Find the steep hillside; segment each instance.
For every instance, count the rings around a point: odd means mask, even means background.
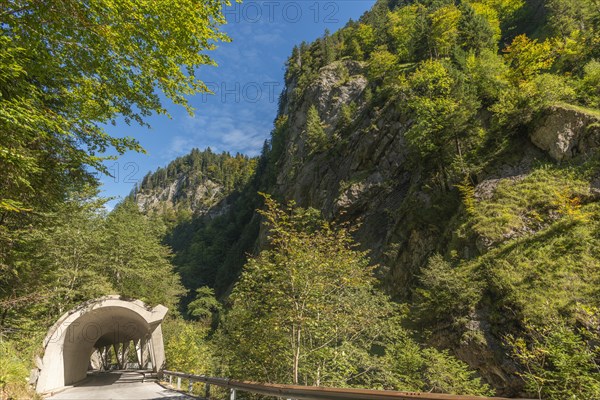
[[[191,288],[209,285],[223,298],[243,267],[245,252],[258,250],[265,243],[253,210],[260,205],[256,192],[261,191],[319,210],[328,220],[349,221],[358,227],[354,237],[379,265],[377,272],[385,290],[411,310],[406,323],[422,341],[450,350],[473,367],[502,394],[564,398],[566,392],[586,399],[598,393],[597,350],[593,337],[598,334],[600,267],[598,217],[600,172],[596,147],[600,146],[600,68],[599,11],[595,2],[586,0],[575,6],[568,1],[471,0],[467,1],[381,1],[358,22],[351,22],[343,30],[295,48],[289,60],[286,82],[274,128],[252,179],[230,199],[230,208],[215,225],[200,217],[176,227],[168,240],[187,244],[174,249]],[[148,204],[143,195],[137,195],[138,204]],[[586,354],[588,358],[574,360],[577,354]],[[169,188],[163,198],[173,199]]]
[[[173,250],[175,254],[173,261],[185,287],[191,291],[183,299],[182,310],[185,314],[187,303],[193,299],[195,289],[204,286],[217,287],[222,294],[236,278],[245,258],[245,253],[252,250],[257,235],[258,219],[254,215],[254,211],[258,206],[255,186],[257,159],[240,155],[232,156],[227,153],[215,154],[209,149],[202,151],[196,149],[152,173],[148,173],[130,195],[140,210],[149,215],[159,216],[168,228],[164,240]],[[253,235],[243,233],[251,226],[255,227]]]
[[[155,172],[147,174],[131,194],[141,211],[147,213],[197,215],[203,215],[212,210],[225,198],[233,192],[241,189],[248,181],[254,172],[256,160],[239,154],[232,156],[227,153],[215,154],[209,148],[204,151],[192,149],[190,154],[176,159],[163,168],[158,168]]]

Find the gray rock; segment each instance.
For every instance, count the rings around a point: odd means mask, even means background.
[[[600,130],[597,125],[600,123],[600,118],[592,114],[580,109],[567,106],[553,106],[548,110],[530,136],[532,142],[541,149],[547,152],[554,160],[559,161],[567,160],[572,158],[578,154],[585,154],[597,148],[599,144]]]
[[[184,182],[189,179],[193,179],[192,176],[183,175],[166,187],[162,188],[156,188],[137,192],[135,196],[135,201],[141,211],[146,213],[155,212],[162,212],[163,207],[174,209],[185,201],[189,206],[189,210],[198,215],[202,215],[207,214],[216,216],[222,214],[225,210],[219,206],[224,197],[224,188],[219,184],[209,179],[202,179],[198,185],[185,187]]]

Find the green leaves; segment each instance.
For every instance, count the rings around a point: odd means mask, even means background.
[[[547,71],[553,64],[555,60],[555,56],[552,52],[552,46],[550,41],[545,41],[540,43],[534,39],[530,39],[524,34],[516,37],[508,47],[504,50],[506,60],[511,67],[510,76],[516,81],[528,80],[535,75],[543,71]]]
[[[590,193],[589,184],[573,170],[547,166],[536,169],[523,179],[505,180],[500,181],[491,198],[476,201],[471,211],[471,221],[473,230],[490,244],[497,243],[528,233],[533,233],[561,218],[566,217],[576,219],[583,216],[580,209],[582,199],[588,197]]]
[[[183,293],[178,277],[172,270],[169,249],[162,245],[155,224],[140,214],[136,205],[127,202],[119,206],[109,215],[105,215],[102,201],[91,199],[95,191],[68,200],[58,212],[48,216],[48,226],[41,228],[30,228],[14,236],[13,250],[9,259],[9,273],[0,275],[0,299],[6,299],[33,296],[38,301],[19,303],[7,308],[3,328],[14,326],[24,329],[38,330],[50,325],[62,314],[78,304],[107,294],[117,294],[142,300],[150,304],[162,304],[172,309],[176,307],[178,296]]]
[[[348,385],[352,374],[343,365],[361,351],[369,350],[367,343],[378,338],[377,328],[393,308],[385,296],[374,291],[375,282],[365,254],[352,249],[352,240],[344,229],[332,227],[315,217],[314,211],[298,209],[293,207],[282,208],[269,197],[265,197],[266,210],[262,212],[268,222],[270,249],[262,251],[257,257],[248,261],[241,278],[231,295],[232,309],[227,313],[223,329],[230,348],[239,349],[231,355],[235,373],[246,378],[276,381],[276,377],[283,381],[307,384]],[[272,332],[265,336],[262,332]]]
[[[297,208],[292,204],[283,207],[265,194],[265,209],[261,211],[268,229],[269,248],[248,262],[230,298],[231,308],[225,315],[216,345],[222,350],[230,372],[234,377],[272,382],[289,382],[310,385],[363,387],[406,390],[441,391],[455,393],[488,394],[489,388],[481,383],[465,365],[448,354],[423,348],[411,339],[401,324],[401,309],[378,289],[366,253],[357,250],[348,230],[322,221],[314,210]]]
[[[574,329],[560,322],[553,322],[549,326],[541,328],[529,324],[528,331],[532,338],[530,345],[520,338],[508,337],[507,341],[512,348],[515,357],[522,365],[524,369],[522,375],[530,392],[535,393],[542,398],[550,400],[569,399],[580,400],[598,398],[600,394],[600,379],[599,366],[597,361],[599,356],[598,348],[593,344],[599,339],[597,332],[589,331],[584,328]]]
[[[215,297],[214,289],[204,286],[196,290],[196,296],[194,300],[188,304],[188,314],[192,317],[206,321],[210,318],[221,309],[221,305]]]
[[[215,362],[210,344],[207,337],[208,333],[208,328],[200,323],[185,321],[178,318],[168,318],[163,324],[163,329],[165,340],[165,351],[168,368],[172,370],[181,371],[186,371],[187,373],[201,375],[209,375],[214,374],[213,369]]]
[[[454,5],[448,5],[437,9],[430,14],[429,15],[431,25],[430,38],[433,45],[432,50],[436,57],[446,57],[450,54],[457,42],[459,33],[458,27],[461,16],[460,10]]]
[[[0,358],[0,396],[10,398],[34,398],[35,395],[27,383],[29,372],[27,365],[18,353],[14,347],[15,343],[8,341],[0,340],[0,354],[3,354]]]
[[[197,67],[215,64],[205,53],[221,41],[229,39],[217,29],[225,21],[221,11],[226,1],[214,0],[172,2],[168,1],[64,1],[51,4],[14,0],[6,3],[0,18],[2,34],[0,42],[0,168],[4,175],[0,183],[0,200],[6,205],[8,201],[22,203],[21,210],[45,211],[62,200],[70,186],[81,187],[92,180],[87,167],[103,170],[101,155],[113,149],[120,153],[131,150],[142,151],[138,142],[130,138],[109,137],[100,125],[113,122],[119,117],[142,124],[147,115],[166,112],[159,99],[158,90],[175,103],[190,109],[184,96],[208,90],[195,75]],[[11,213],[15,210],[2,207]]]
[[[417,309],[414,316],[425,325],[441,320],[458,325],[464,322],[463,318],[473,312],[481,298],[483,289],[483,281],[475,275],[473,270],[452,265],[439,255],[433,255],[429,260],[427,265],[421,272],[420,280],[422,287],[417,289],[415,303]]]
[[[432,159],[439,165],[451,164],[456,156],[461,163],[463,155],[467,153],[469,142],[477,139],[477,131],[474,127],[474,117],[480,105],[475,97],[468,88],[461,74],[445,62],[437,60],[423,61],[414,73],[407,78],[404,91],[407,97],[407,110],[414,117],[414,121],[405,134],[408,144],[417,151],[418,155],[425,159]]]
[[[161,244],[160,233],[154,223],[140,213],[135,202],[127,200],[116,207],[108,216],[106,222],[106,235],[103,241],[102,255],[106,258],[105,271],[115,289],[118,293],[131,298],[138,298],[150,304],[162,304],[170,308],[175,308],[179,297],[183,292],[178,275],[174,274],[170,262],[171,254],[170,249]]]

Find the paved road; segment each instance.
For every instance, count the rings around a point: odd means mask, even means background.
[[[142,382],[142,375],[135,372],[113,372],[109,373],[102,373],[91,375],[85,380],[75,386],[48,398],[48,400],[157,400],[161,399],[180,400],[189,400],[191,398],[174,391],[166,389],[154,382]]]

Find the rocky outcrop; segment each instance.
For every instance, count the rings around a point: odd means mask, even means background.
[[[189,185],[185,183],[193,178],[190,176],[183,175],[164,187],[141,190],[136,193],[135,200],[140,210],[145,213],[156,212],[162,212],[165,208],[174,210],[183,207],[196,214],[205,214],[224,197],[223,186],[209,179],[203,179],[196,185]]]
[[[279,164],[276,191],[282,198],[295,200],[299,205],[320,209],[327,218],[357,223],[356,239],[381,266],[379,272],[391,295],[399,299],[410,298],[410,288],[415,286],[419,270],[434,252],[447,253],[461,208],[460,196],[455,189],[433,179],[412,160],[403,135],[411,122],[399,111],[398,100],[390,97],[385,105],[369,103],[364,94],[369,86],[362,63],[339,61],[321,69],[319,76],[306,88],[303,96],[293,104],[284,101],[280,113],[287,115],[286,147]],[[519,143],[505,156],[501,157],[476,175],[475,199],[490,199],[501,180],[522,180],[537,163],[550,157],[559,162],[593,151],[600,145],[599,118],[593,115],[567,106],[557,106],[550,108],[533,130],[530,138],[515,138]],[[479,309],[465,326],[463,333],[444,329],[431,337],[431,343],[442,348],[450,348],[460,358],[478,370],[484,378],[498,389],[500,394],[517,395],[522,392],[522,381],[518,376],[516,366],[503,350],[503,339],[489,321],[488,310]],[[330,150],[314,154],[305,151],[304,134],[307,110],[314,104],[322,119],[331,144]],[[460,247],[466,258],[474,257],[489,250],[489,244],[468,237]],[[339,128],[343,104],[356,104],[351,126]],[[288,82],[288,89],[297,87],[294,82]]]
[[[600,116],[580,108],[569,106],[554,106],[549,108],[536,127],[532,132],[530,136],[532,142],[541,149],[547,152],[549,156],[558,162],[571,159],[579,154],[586,154],[597,149],[600,145]]]
[[[368,84],[364,71],[365,64],[353,61],[339,61],[322,68],[317,79],[307,87],[301,99],[293,105],[283,104],[282,111],[288,113],[288,123],[286,148],[280,163],[275,191],[285,198],[294,200],[302,206],[310,206],[320,209],[326,217],[361,222],[356,239],[370,250],[374,259],[380,260],[392,240],[393,233],[402,221],[402,215],[394,215],[393,210],[397,210],[404,199],[409,187],[412,175],[405,164],[407,151],[403,135],[406,126],[393,101],[375,109],[365,96]],[[316,106],[332,146],[337,150],[309,155],[306,150],[304,133],[307,111],[312,104]],[[349,126],[340,128],[340,120],[343,106],[354,104],[353,118]],[[406,240],[415,246],[422,247],[421,240]],[[421,253],[409,246],[403,251]],[[288,88],[296,87],[294,82],[289,82]]]

